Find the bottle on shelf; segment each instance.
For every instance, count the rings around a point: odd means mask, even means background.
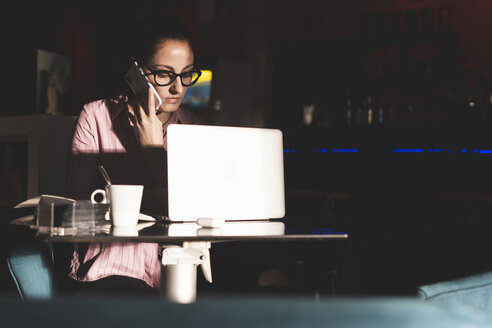
[[[385,124],[385,113],[384,115],[385,105],[383,100],[383,96],[376,96],[374,100],[375,116],[375,124],[379,126]]]
[[[353,125],[353,115],[354,117],[353,109],[353,105],[352,94],[350,90],[347,90],[345,96],[344,110],[344,114],[345,124],[349,127]]]
[[[366,121],[367,125],[373,125],[374,111],[374,109],[373,98],[371,94],[368,94],[366,97]]]

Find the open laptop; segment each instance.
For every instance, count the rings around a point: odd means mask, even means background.
[[[188,222],[200,219],[217,219],[226,221],[249,220],[265,220],[285,217],[283,145],[282,131],[275,129],[222,126],[202,125],[172,124],[167,129],[168,192],[169,220],[177,222]]]

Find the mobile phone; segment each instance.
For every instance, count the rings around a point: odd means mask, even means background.
[[[162,100],[153,85],[152,85],[142,69],[139,65],[137,61],[133,61],[128,71],[125,76],[126,81],[135,95],[140,105],[146,107],[148,106],[148,93],[149,87],[154,95],[156,108],[154,109],[156,114],[157,114],[159,108],[162,104]]]

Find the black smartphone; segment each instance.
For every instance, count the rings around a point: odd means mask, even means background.
[[[159,108],[162,104],[162,100],[153,85],[152,85],[142,69],[139,65],[137,61],[133,61],[128,71],[125,76],[126,81],[135,95],[140,105],[145,107],[148,106],[148,92],[149,88],[151,89],[155,99],[155,113],[157,114]]]

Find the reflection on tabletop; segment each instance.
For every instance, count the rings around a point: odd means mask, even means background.
[[[168,225],[168,235],[171,236],[260,236],[285,235],[285,225],[283,222],[261,221],[254,221],[240,222],[234,221],[232,222],[227,222],[217,227],[203,227],[193,222],[185,223],[172,223]]]
[[[149,227],[155,224],[155,222],[140,222],[135,226],[124,227],[120,227],[109,225],[109,224],[105,226],[105,228],[104,232],[109,235],[116,236],[125,236],[130,237],[139,235],[139,231],[147,227]]]
[[[41,234],[49,234],[53,236],[79,236],[90,235],[122,237],[156,236],[181,237],[186,237],[221,236],[225,237],[230,236],[234,237],[249,236],[283,236],[308,235],[329,235],[339,238],[348,237],[347,233],[343,231],[339,231],[329,227],[319,226],[287,225],[279,220],[237,221],[227,221],[215,227],[203,227],[195,222],[173,223],[162,219],[158,219],[141,213],[138,223],[135,227],[124,228],[112,226],[109,220],[95,220],[94,224],[89,226],[85,224],[81,225],[77,224],[71,227],[56,226],[54,227],[43,227],[38,225],[34,215],[28,215],[11,220],[10,224],[25,226],[29,227]]]

